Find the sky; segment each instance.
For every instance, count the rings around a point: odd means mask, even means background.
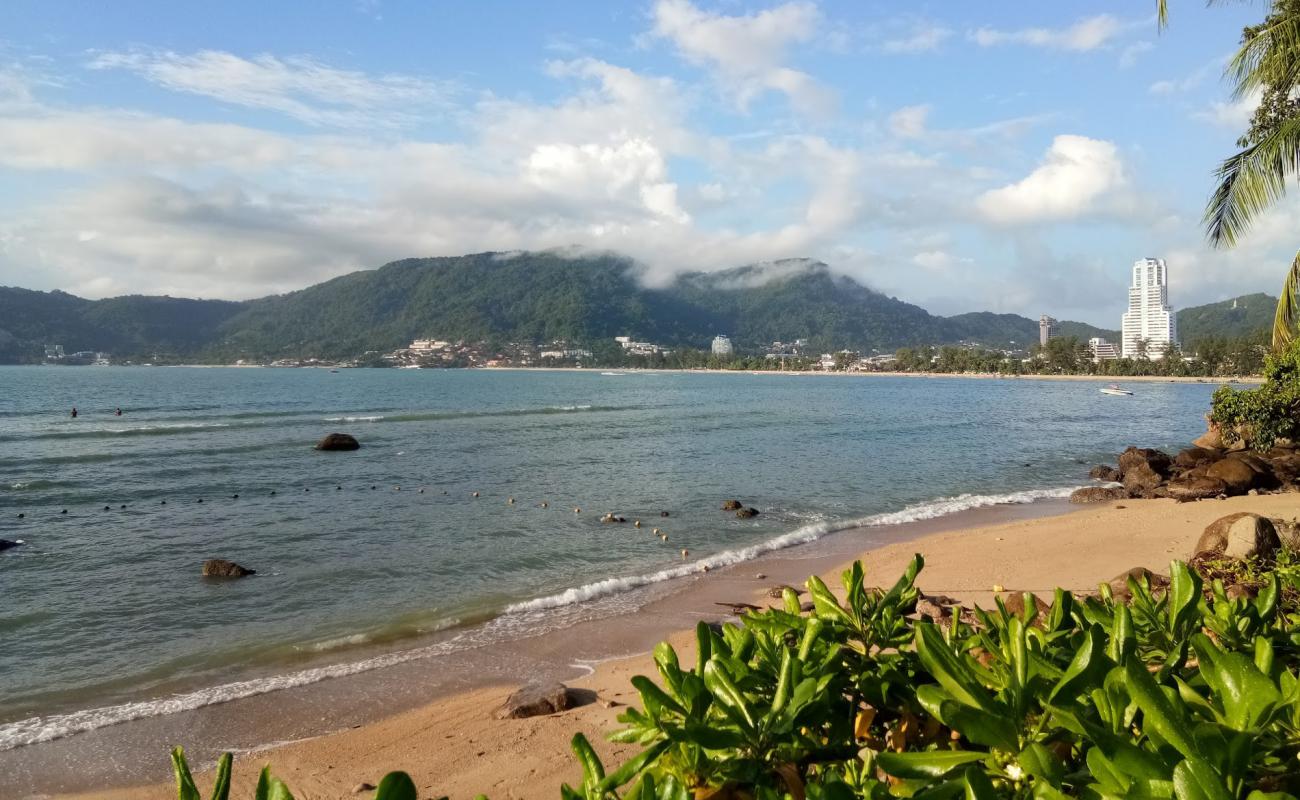
[[[1171,2],[1171,26],[1158,32],[1153,0],[1099,3],[668,0],[555,3],[364,0],[305,3],[8,0],[0,32],[0,283],[98,298],[131,293],[242,299],[283,292],[400,258],[545,248],[626,254],[645,264],[650,284],[667,283],[676,273],[794,258],[818,259],[878,290],[943,314],[979,310],[1070,318],[1118,328],[1132,261],[1149,255],[1168,259],[1171,301],[1181,308],[1255,291],[1277,292],[1300,239],[1300,202],[1293,191],[1232,251],[1206,245],[1200,220],[1216,167],[1248,125],[1253,98],[1235,99],[1221,75],[1244,26],[1263,18],[1264,5]]]

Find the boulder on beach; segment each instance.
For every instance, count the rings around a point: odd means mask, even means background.
[[[1192,444],[1196,447],[1210,449],[1224,449],[1225,443],[1222,436],[1221,431],[1217,423],[1208,420],[1207,425],[1207,432],[1198,438],[1193,440]]]
[[[743,507],[735,510],[735,517],[742,519],[749,519],[758,516],[760,512],[754,508],[748,507]]]
[[[211,559],[204,562],[202,572],[203,577],[228,578],[238,578],[255,574],[255,570],[249,569],[229,560],[219,559]]]
[[[1131,600],[1131,592],[1128,585],[1130,579],[1140,584],[1145,581],[1153,595],[1160,596],[1166,591],[1170,581],[1168,577],[1154,572],[1144,567],[1134,567],[1116,576],[1109,581],[1108,585],[1114,598],[1122,603]]]
[[[720,508],[725,511],[735,511],[743,508],[743,504],[739,501],[734,499],[725,501]]]
[[[1166,487],[1169,496],[1180,502],[1186,502],[1217,497],[1227,493],[1227,486],[1222,480],[1203,476],[1186,476],[1181,478],[1170,481]]]
[[[1121,453],[1118,459],[1119,470],[1126,476],[1130,471],[1144,467],[1161,476],[1167,475],[1171,462],[1170,457],[1164,452],[1150,448],[1139,448],[1131,446]]]
[[[557,713],[578,705],[574,691],[560,683],[530,685],[522,687],[509,696],[496,713],[497,719],[520,719]]]
[[[1218,479],[1225,484],[1227,494],[1232,495],[1244,494],[1250,489],[1255,487],[1260,478],[1259,472],[1246,462],[1239,458],[1226,458],[1210,465],[1205,472],[1206,477]]]
[[[1050,605],[1032,592],[1010,591],[1003,602],[1009,614],[1015,617],[1023,617],[1028,606],[1026,602],[1026,597],[1036,611],[1036,623],[1041,627],[1042,623],[1050,613]]]
[[[1121,478],[1121,474],[1118,469],[1105,465],[1097,465],[1092,468],[1089,473],[1089,477],[1093,479],[1108,482],[1119,482]]]
[[[1219,553],[1232,558],[1271,560],[1281,546],[1281,541],[1275,526],[1269,518],[1247,512],[1238,512],[1218,519],[1205,528],[1195,547],[1195,553]]]
[[[315,449],[322,451],[353,451],[359,449],[360,445],[358,441],[352,436],[348,434],[338,433],[330,433],[323,438],[316,444]]]
[[[1084,487],[1073,491],[1068,501],[1075,504],[1082,504],[1106,502],[1128,498],[1128,491],[1123,487]]]
[[[1174,459],[1174,465],[1185,468],[1192,468],[1220,460],[1224,456],[1221,450],[1194,446],[1179,452]]]

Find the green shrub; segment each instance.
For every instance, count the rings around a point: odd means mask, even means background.
[[[1296,339],[1282,352],[1268,356],[1265,361],[1264,383],[1255,389],[1237,390],[1227,386],[1220,387],[1213,395],[1210,418],[1219,425],[1225,439],[1230,443],[1244,435],[1250,446],[1260,450],[1267,450],[1280,438],[1300,440],[1300,339]]]
[[[942,624],[910,618],[920,597],[914,582],[924,563],[919,555],[889,591],[867,588],[860,562],[844,573],[843,603],[815,576],[807,582],[814,608],[804,613],[793,590],[785,591],[782,608],[747,614],[739,625],[697,626],[695,663],[686,665],[666,642],[653,651],[658,678],[634,677],[642,707],[627,709],[612,740],[640,745],[639,754],[609,773],[581,732],[571,742],[583,772],[582,785],[561,787],[561,800],[883,800],[887,798],[1250,798],[1290,798],[1300,791],[1300,629],[1282,607],[1283,586],[1277,572],[1251,572],[1259,593],[1252,599],[1228,597],[1220,579],[1208,584],[1183,563],[1173,563],[1168,591],[1154,594],[1146,583],[1129,580],[1130,600],[1118,603],[1104,584],[1098,596],[1078,597],[1059,589],[1045,615],[1026,599],[1023,613],[1012,613],[1000,598],[992,611],[975,610],[975,625],[949,614]]]

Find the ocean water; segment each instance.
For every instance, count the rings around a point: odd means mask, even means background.
[[[0,751],[142,716],[176,711],[443,652],[494,636],[527,635],[592,614],[626,613],[617,600],[627,590],[800,543],[853,525],[888,525],[988,505],[1062,496],[1129,443],[1176,449],[1201,432],[1211,384],[1136,383],[1133,398],[1106,397],[1090,382],[647,373],[187,368],[0,368],[0,537],[26,543],[0,554]],[[239,582],[200,578],[202,561],[219,556],[258,570]],[[352,453],[316,453],[311,445],[332,430],[353,433],[364,447]],[[734,497],[763,512],[745,521],[718,508]],[[601,524],[606,511],[626,516],[627,524]],[[426,643],[437,630],[449,632],[434,648]]]

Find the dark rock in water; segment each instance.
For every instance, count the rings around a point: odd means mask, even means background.
[[[1133,468],[1143,465],[1160,475],[1166,475],[1171,464],[1171,460],[1169,456],[1161,451],[1149,448],[1139,448],[1131,446],[1121,453],[1118,459],[1118,463],[1121,473],[1126,474]]]
[[[628,520],[624,517],[614,514],[611,512],[603,516],[600,520],[603,523],[624,523]]]
[[[1097,465],[1090,470],[1089,477],[1097,480],[1109,482],[1119,482],[1121,477],[1120,471],[1116,468],[1105,465]]]
[[[670,513],[667,511],[661,511],[660,514],[661,517],[665,517],[665,518],[670,516]]]
[[[358,441],[351,435],[339,433],[331,433],[324,437],[315,447],[316,450],[329,451],[351,451],[359,449],[360,445]]]
[[[1194,553],[1212,552],[1235,558],[1271,560],[1281,546],[1280,537],[1272,521],[1268,518],[1247,512],[1240,512],[1225,516],[1213,522],[1204,530],[1195,547]]]
[[[725,511],[735,511],[743,508],[743,504],[739,500],[727,500],[722,504],[721,509]]]
[[[746,507],[735,510],[736,517],[742,519],[749,519],[758,516],[760,512],[753,508]]]
[[[1190,476],[1170,481],[1166,488],[1170,497],[1181,502],[1185,502],[1216,497],[1227,492],[1227,486],[1222,480],[1203,476]]]
[[[234,562],[222,559],[212,559],[204,562],[202,572],[203,577],[232,578],[237,578],[255,574],[255,570],[246,568]]]
[[[1206,477],[1218,479],[1225,484],[1227,494],[1232,495],[1244,494],[1261,480],[1260,475],[1250,464],[1238,458],[1226,458],[1209,466],[1206,470]]]
[[[496,712],[497,719],[520,719],[557,713],[573,707],[578,704],[574,691],[559,683],[546,685],[533,685],[522,687],[511,695]]]
[[[16,541],[4,539],[0,539],[0,551],[2,551],[20,546],[24,543],[20,540]]]
[[[1122,487],[1085,487],[1076,490],[1070,495],[1069,502],[1077,504],[1108,502],[1128,498],[1128,491]]]

